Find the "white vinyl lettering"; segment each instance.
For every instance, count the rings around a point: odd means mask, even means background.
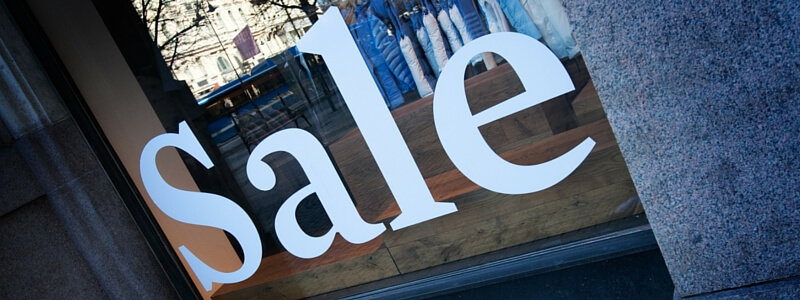
[[[259,267],[262,256],[262,249],[260,237],[254,224],[244,210],[229,199],[218,195],[177,189],[169,185],[163,178],[157,168],[156,157],[159,150],[166,147],[174,147],[184,151],[199,161],[207,168],[212,168],[213,164],[188,126],[185,122],[180,122],[178,134],[168,133],[159,135],[147,143],[140,158],[140,170],[145,188],[158,208],[171,218],[185,223],[219,228],[228,232],[239,242],[244,253],[243,266],[234,272],[220,272],[207,265],[197,257],[184,245],[179,246],[179,250],[207,292],[212,289],[212,282],[223,283],[232,283],[244,280],[252,276]]]
[[[390,223],[392,229],[397,230],[457,211],[455,204],[444,202],[439,203],[435,202],[398,128],[353,39],[337,7],[331,7],[306,34],[297,44],[298,49],[303,52],[322,55],[345,101],[381,171],[402,213]]]
[[[588,137],[578,145],[555,159],[537,165],[519,165],[508,162],[494,152],[481,135],[479,127],[566,93],[574,89],[569,75],[556,57],[540,42],[519,33],[495,33],[473,40],[455,53],[444,68],[437,83],[433,103],[434,124],[444,150],[459,171],[475,183],[491,191],[507,194],[523,194],[544,190],[563,180],[585,160],[595,145],[595,141]],[[328,10],[297,44],[299,51],[323,55],[332,75],[402,213],[390,223],[392,229],[397,230],[458,211],[456,205],[448,202],[435,202],[409,150],[338,9],[334,6]],[[377,237],[387,229],[383,224],[371,224],[362,219],[336,170],[333,162],[318,139],[305,130],[290,128],[273,133],[257,145],[248,159],[246,169],[247,177],[256,188],[265,191],[273,189],[277,182],[274,170],[261,159],[274,152],[287,152],[297,160],[309,180],[309,184],[293,193],[278,209],[274,226],[279,240],[291,255],[307,259],[317,257],[329,250],[337,232],[350,243],[365,243]],[[203,262],[183,245],[178,248],[205,289],[210,291],[213,283],[233,283],[247,279],[258,269],[262,254],[261,241],[255,226],[244,210],[227,198],[213,194],[175,189],[167,183],[157,169],[156,156],[159,150],[166,147],[175,147],[185,151],[210,169],[213,164],[185,122],[180,122],[178,134],[162,134],[152,139],[144,148],[140,161],[142,180],[157,207],[170,217],[185,223],[219,228],[228,232],[238,241],[244,251],[244,261],[241,268],[229,273],[217,271]],[[473,115],[467,101],[464,83],[464,69],[473,56],[490,51],[502,55],[515,70],[525,89],[523,93]],[[321,237],[310,236],[302,230],[296,217],[296,210],[301,201],[316,193],[333,227]]]
[[[468,178],[480,186],[498,193],[513,194],[523,194],[543,190],[552,186],[564,179],[582,163],[591,151],[595,144],[594,140],[587,138],[577,146],[561,156],[550,161],[535,165],[517,165],[506,161],[494,152],[481,135],[479,127],[568,92],[574,90],[570,77],[555,55],[544,45],[534,39],[518,33],[493,33],[479,38],[467,44],[451,57],[436,86],[433,103],[434,123],[442,145],[455,166]],[[504,57],[517,73],[525,89],[523,93],[476,114],[471,114],[464,86],[464,70],[471,58],[484,52],[494,52]]]
[[[310,133],[304,130],[291,128],[279,131],[271,135],[257,145],[248,159],[246,169],[248,178],[255,187],[263,191],[271,190],[276,185],[276,175],[269,165],[261,161],[264,157],[272,153],[283,151],[293,155],[307,176],[310,183],[296,192],[279,207],[275,222],[275,228],[279,241],[292,255],[303,258],[313,258],[321,255],[329,249],[337,232],[350,243],[361,244],[373,239],[385,231],[384,224],[371,224],[363,221],[355,207],[322,144]],[[301,228],[296,218],[296,210],[301,201],[315,192],[333,225],[329,232],[319,237],[308,236]]]

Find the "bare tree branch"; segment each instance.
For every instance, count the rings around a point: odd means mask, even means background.
[[[201,16],[197,16],[193,23],[186,27],[181,30],[173,35],[160,45],[159,46],[159,50],[164,50],[172,41],[177,39],[184,34],[189,31],[199,26],[200,24],[204,19],[205,18]]]
[[[207,19],[201,13],[203,8],[203,4],[202,0],[194,0],[193,5],[172,0],[130,0],[136,5],[142,19],[158,48],[162,53],[167,61],[170,68],[182,57],[184,51],[189,51],[197,43],[197,39],[189,36],[200,34],[193,30],[203,26],[203,21]],[[177,33],[171,34],[168,29],[176,28],[180,28]],[[192,17],[192,11],[195,15]]]
[[[148,6],[150,2],[150,0],[142,0],[141,3],[141,17],[142,21],[144,24],[148,24],[147,19]]]
[[[317,0],[314,0],[313,3],[309,3],[308,0],[299,0],[299,5],[289,5],[285,4],[282,0],[250,0],[251,4],[256,6],[267,5],[273,5],[281,8],[288,9],[297,9],[303,11],[307,16],[312,23],[315,23],[318,18],[316,14],[317,9],[316,6]]]
[[[174,46],[173,53],[172,53],[168,67],[171,70],[173,70],[173,66],[178,53],[179,44],[180,38],[175,38],[174,41],[175,41]],[[159,49],[162,50],[164,49]]]
[[[280,2],[269,0],[264,2],[263,4],[268,4],[277,6],[282,8],[291,9],[302,9],[302,7],[301,6],[293,5],[287,5]]]
[[[154,40],[157,44],[158,42],[159,29],[160,17],[161,13],[163,9],[164,3],[165,0],[159,0],[158,5],[156,11],[155,21],[153,22],[155,27],[154,28]]]

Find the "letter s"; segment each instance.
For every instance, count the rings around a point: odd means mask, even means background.
[[[180,190],[169,185],[161,176],[156,166],[156,155],[160,149],[171,146],[183,150],[195,158],[207,168],[212,168],[213,164],[188,126],[185,121],[179,124],[179,130],[177,134],[169,133],[163,134],[154,138],[145,146],[140,159],[140,171],[145,188],[158,208],[168,216],[178,221],[190,224],[214,227],[227,231],[237,239],[243,250],[244,260],[241,268],[233,272],[220,272],[210,267],[193,254],[184,244],[178,248],[206,291],[211,291],[213,282],[224,283],[232,283],[244,280],[252,276],[258,268],[261,260],[262,252],[260,237],[254,224],[243,209],[227,198],[214,194]]]

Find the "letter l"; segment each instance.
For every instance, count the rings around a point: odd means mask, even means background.
[[[298,41],[297,46],[301,52],[318,54],[323,56],[338,87],[382,173],[402,212],[397,218],[390,223],[393,230],[397,230],[458,211],[454,203],[435,202],[392,116],[354,41],[337,7],[331,7],[305,35]]]

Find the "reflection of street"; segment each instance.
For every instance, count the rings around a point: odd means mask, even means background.
[[[314,97],[310,101],[287,99],[289,110],[274,109],[272,105],[259,105],[260,113],[254,109],[233,117],[240,132],[216,144],[242,191],[251,210],[251,217],[258,222],[264,233],[272,237],[274,244],[278,245],[273,228],[275,215],[280,205],[297,190],[308,184],[305,174],[295,159],[286,153],[277,153],[269,155],[263,159],[275,170],[277,181],[275,188],[267,192],[258,190],[250,184],[246,174],[246,165],[251,149],[270,134],[285,128],[299,128],[307,130],[313,134],[326,146],[354,128],[355,124],[339,93],[331,93],[325,97],[321,92],[322,97]],[[299,205],[297,212],[301,226],[308,234],[317,235],[325,233],[331,225],[315,195]],[[283,249],[264,249],[264,255],[276,253]],[[290,92],[289,98],[294,97]],[[264,240],[269,239],[265,235]]]
[[[293,101],[294,95],[290,92],[279,94],[273,99],[262,105],[259,101],[253,101],[235,111],[230,112],[228,116],[233,123],[233,126],[226,129],[235,131],[240,138],[246,144],[248,149],[252,150],[259,142],[272,133],[291,125],[298,128],[302,127],[300,122],[304,122],[303,127],[307,127],[311,126],[309,119],[305,116],[304,112],[290,106],[287,102],[287,98]],[[226,108],[230,109],[233,105],[226,99]]]
[[[180,1],[162,0],[144,1],[130,0],[161,52],[175,79],[185,81],[197,99],[202,98],[221,86],[248,72],[262,61],[292,47],[312,23],[303,9],[286,9],[260,1],[238,0],[184,0]],[[301,5],[295,0],[280,0],[287,5]]]

